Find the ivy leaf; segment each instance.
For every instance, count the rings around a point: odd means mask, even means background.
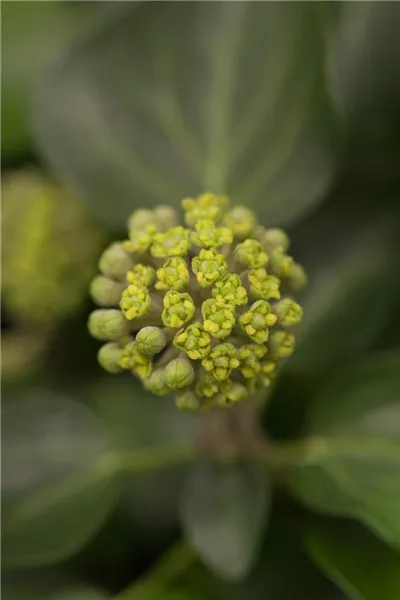
[[[306,539],[306,547],[310,555],[320,568],[330,578],[353,600],[397,600],[400,596],[400,553],[390,548],[379,540],[364,528],[357,524],[348,522],[321,520],[315,522],[308,532]]]
[[[235,202],[254,206],[264,219],[275,225],[297,220],[318,202],[330,181],[334,166],[332,146],[333,116],[324,86],[323,40],[316,12],[311,4],[259,3],[240,1],[232,4],[219,2],[189,3],[159,2],[132,4],[74,46],[49,73],[38,93],[35,115],[35,128],[41,148],[58,173],[79,190],[97,213],[112,223],[121,224],[135,207],[166,203],[176,205],[182,197],[204,191],[227,192]]]
[[[106,434],[97,418],[83,406],[66,398],[43,391],[10,400],[3,409],[3,523],[2,532],[3,564],[5,568],[18,568],[37,567],[58,562],[72,555],[84,546],[102,525],[116,502],[118,489],[115,482],[106,466],[110,445]]]
[[[311,415],[309,427],[310,440],[298,468],[294,471],[291,483],[296,496],[310,507],[321,512],[355,517],[373,530],[379,537],[396,546],[400,546],[400,480],[398,476],[400,465],[400,406],[398,400],[400,392],[400,352],[396,351],[375,356],[350,369],[326,383],[325,389],[318,395]]]
[[[251,462],[223,464],[203,462],[195,466],[189,476],[182,500],[181,509],[184,532],[189,542],[196,550],[205,563],[219,574],[229,579],[239,579],[245,576],[253,566],[256,559],[270,507],[271,495],[269,479],[264,467]]]

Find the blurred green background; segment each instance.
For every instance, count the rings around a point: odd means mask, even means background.
[[[2,2],[2,448],[3,452],[2,589],[4,600],[199,600],[203,599],[290,600],[398,600],[400,596],[400,215],[400,39],[400,8],[397,3],[161,2]],[[305,313],[295,354],[286,362],[258,424],[243,418],[238,447],[256,441],[261,426],[268,445],[263,455],[221,462],[195,451],[196,431],[215,418],[180,413],[168,399],[149,396],[131,377],[104,375],[96,361],[97,344],[87,335],[86,320],[92,307],[87,290],[103,246],[122,235],[125,219],[133,209],[164,202],[177,206],[181,198],[207,190],[227,192],[233,202],[251,206],[265,225],[285,227],[292,240],[291,252],[309,273],[309,285],[301,295]]]

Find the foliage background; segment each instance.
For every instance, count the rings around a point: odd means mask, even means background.
[[[2,321],[3,433],[3,592],[5,600],[208,599],[232,598],[397,600],[400,596],[400,370],[399,203],[400,114],[399,41],[400,9],[396,3],[346,3],[2,2],[3,317]],[[268,446],[257,459],[215,461],[194,452],[193,444],[201,417],[179,413],[168,400],[152,398],[129,378],[104,376],[96,363],[96,345],[86,334],[86,319],[91,307],[86,291],[100,247],[121,234],[125,216],[136,207],[163,201],[177,205],[181,197],[208,189],[228,191],[233,200],[253,207],[264,223],[289,229],[294,257],[305,265],[311,281],[303,296],[305,311],[297,351],[285,366],[261,419]],[[38,208],[51,196],[56,216],[45,229]],[[78,289],[64,274],[71,264],[82,282]],[[32,301],[39,296],[47,307],[44,315]],[[52,176],[62,188],[54,192]],[[11,189],[9,181],[24,182]]]

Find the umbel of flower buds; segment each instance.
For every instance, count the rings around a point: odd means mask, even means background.
[[[99,364],[111,374],[126,370],[141,380],[144,388],[162,397],[174,393],[178,408],[194,410],[230,405],[243,400],[260,389],[270,386],[276,374],[278,362],[294,353],[295,341],[291,328],[300,323],[304,311],[291,295],[306,284],[305,270],[288,255],[289,239],[284,231],[274,228],[268,229],[258,223],[255,214],[245,206],[229,208],[228,198],[207,193],[195,199],[187,198],[182,201],[185,225],[179,224],[178,214],[170,207],[160,206],[152,210],[137,210],[128,219],[128,239],[114,243],[104,251],[99,262],[100,274],[93,280],[90,290],[93,300],[100,308],[89,316],[88,327],[92,336],[105,342],[98,352]]]

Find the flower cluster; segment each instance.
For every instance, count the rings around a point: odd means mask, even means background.
[[[161,397],[175,392],[177,407],[194,410],[229,405],[244,399],[261,388],[271,386],[279,360],[292,355],[296,339],[288,329],[301,322],[302,307],[292,299],[291,294],[306,283],[305,271],[288,253],[289,243],[287,235],[281,229],[268,229],[258,224],[254,213],[246,207],[238,206],[230,208],[227,197],[208,194],[182,200],[186,226],[179,225],[178,215],[170,207],[160,206],[152,210],[137,210],[128,219],[129,239],[112,244],[102,255],[99,262],[100,273],[91,284],[91,297],[102,308],[93,312],[88,321],[89,332],[96,338],[108,342],[99,350],[98,359],[102,367],[112,374],[127,370],[140,379],[146,389]]]

